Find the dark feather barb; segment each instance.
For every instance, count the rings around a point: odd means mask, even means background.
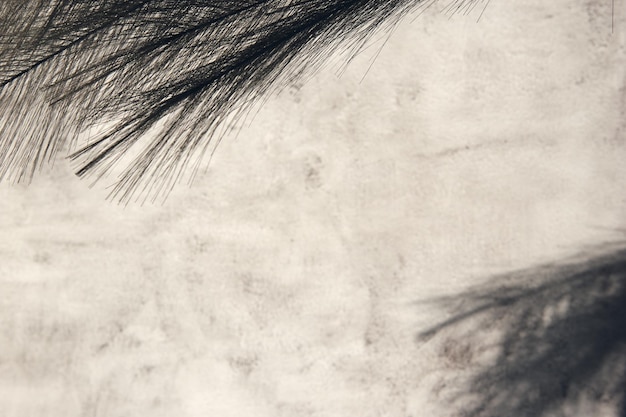
[[[69,157],[79,165],[77,175],[101,178],[117,164],[122,170],[111,192],[114,198],[127,202],[136,195],[157,197],[166,195],[183,174],[186,166],[197,167],[204,154],[219,141],[220,129],[241,117],[251,106],[280,85],[311,73],[329,53],[344,44],[357,49],[376,31],[390,27],[410,11],[432,5],[434,0],[152,0],[4,0],[0,6],[0,179],[29,180],[44,162],[52,160],[59,151],[69,146],[74,151]],[[484,0],[455,0],[448,5],[453,12],[464,12]],[[87,130],[98,132],[87,138]]]

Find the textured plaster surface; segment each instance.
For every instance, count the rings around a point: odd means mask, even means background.
[[[334,58],[318,75],[269,99],[237,136],[224,139],[206,172],[190,187],[178,187],[163,205],[121,206],[105,201],[106,191],[76,179],[63,159],[28,186],[0,185],[0,417],[205,417],[394,416],[432,417],[462,415],[462,405],[444,402],[439,375],[467,372],[461,363],[451,367],[437,339],[417,341],[418,332],[444,318],[440,310],[419,307],[417,301],[457,292],[499,273],[549,262],[622,237],[626,222],[624,2],[617,0],[612,34],[610,0],[492,1],[478,24],[475,16],[451,18],[432,12],[399,25],[369,68],[380,42],[356,58],[340,77],[335,74],[343,61]],[[615,409],[603,404],[593,415],[613,417]],[[592,415],[572,407],[567,416]]]

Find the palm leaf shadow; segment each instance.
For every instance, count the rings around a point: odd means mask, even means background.
[[[615,409],[615,416],[626,417],[626,250],[622,244],[588,255],[493,278],[488,286],[472,289],[455,296],[438,299],[436,303],[452,310],[451,318],[419,334],[419,340],[426,340],[447,332],[456,334],[445,343],[465,347],[468,366],[471,374],[465,388],[449,396],[466,417],[525,417],[589,415],[582,407],[601,406]],[[475,359],[482,355],[489,357],[486,365]],[[494,333],[498,335],[496,343],[491,344]]]

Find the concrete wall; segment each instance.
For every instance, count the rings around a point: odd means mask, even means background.
[[[494,357],[465,361],[458,340],[439,335],[428,339],[416,338],[421,331],[447,318],[450,312],[426,301],[487,282],[497,288],[499,274],[552,262],[622,239],[626,221],[626,145],[624,137],[624,3],[616,0],[613,34],[610,0],[492,1],[478,23],[478,15],[449,17],[432,11],[398,26],[370,68],[377,46],[357,57],[342,76],[335,75],[343,62],[338,57],[304,85],[292,85],[267,102],[239,135],[223,140],[207,171],[191,187],[178,187],[164,205],[121,206],[105,201],[106,190],[75,179],[64,159],[27,186],[0,185],[0,417],[247,416],[346,416],[440,417],[469,414],[468,400],[451,401],[450,392],[464,392],[470,374],[490,365]],[[617,405],[610,399],[572,397],[570,402],[546,415],[618,416]],[[472,331],[472,321],[460,323],[461,331]]]

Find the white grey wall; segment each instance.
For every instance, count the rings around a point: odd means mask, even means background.
[[[611,33],[611,0],[530,0],[515,2],[492,0],[478,24],[474,16],[450,18],[432,11],[414,21],[406,20],[393,34],[368,72],[372,53],[363,53],[337,78],[338,59],[304,85],[293,85],[268,102],[237,138],[225,138],[206,173],[190,188],[180,186],[163,206],[123,207],[103,201],[107,191],[76,179],[63,159],[27,187],[0,185],[0,417],[235,416],[354,416],[433,417],[453,415],[455,408],[437,395],[438,376],[446,366],[435,342],[416,343],[415,334],[440,317],[441,312],[416,307],[415,301],[450,293],[485,280],[494,273],[537,265],[622,237],[626,221],[626,145],[624,137],[624,3],[616,0],[615,30]],[[596,409],[611,417],[611,406]]]

